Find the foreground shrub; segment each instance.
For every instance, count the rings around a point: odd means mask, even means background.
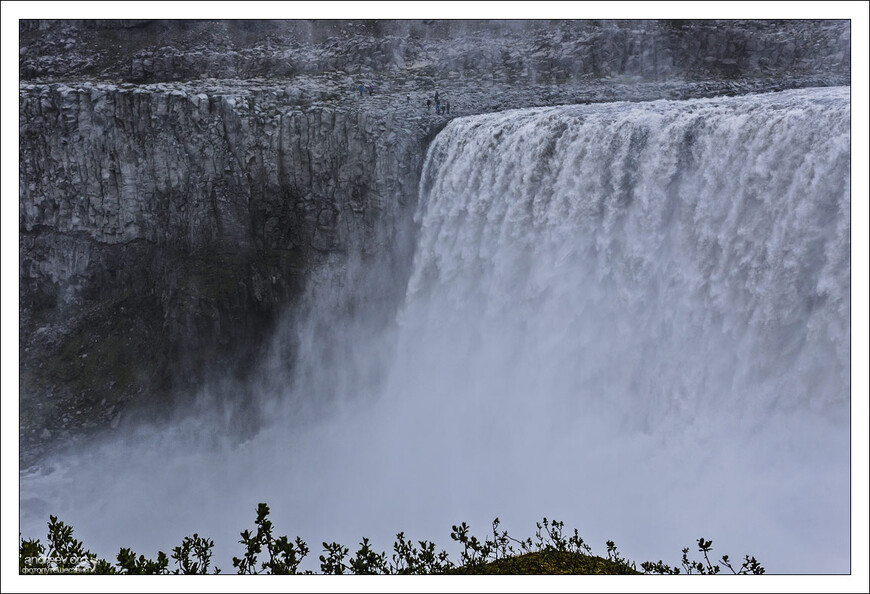
[[[323,543],[323,554],[319,556],[321,573],[334,575],[459,574],[706,574],[718,574],[724,566],[734,574],[762,574],[766,571],[755,558],[748,555],[736,570],[726,554],[715,565],[711,561],[712,542],[701,538],[697,541],[702,560],[689,560],[689,549],[684,547],[680,566],[669,566],[661,561],[640,563],[641,572],[634,563],[621,557],[613,541],[607,541],[607,557],[595,556],[575,529],[571,535],[564,534],[564,523],[545,519],[536,524],[535,536],[520,541],[499,530],[500,521],[496,517],[489,533],[481,540],[471,534],[467,523],[452,526],[451,539],[462,546],[457,563],[452,562],[444,550],[438,551],[431,541],[408,541],[403,532],[398,532],[389,560],[386,553],[375,551],[367,538],[363,538],[352,557],[348,548],[338,543]],[[76,573],[119,574],[208,574],[211,564],[214,541],[196,534],[184,538],[180,545],[171,550],[175,568],[170,571],[169,558],[161,550],[154,561],[127,548],[121,548],[113,565],[85,549],[80,541],[73,538],[73,529],[50,515],[47,547],[37,539],[19,540],[19,570],[21,574]],[[298,569],[309,552],[308,545],[297,536],[293,542],[286,536],[274,536],[267,504],[259,503],[254,530],[240,532],[244,554],[231,560],[238,574],[283,574],[314,573]],[[221,573],[216,566],[211,573]]]

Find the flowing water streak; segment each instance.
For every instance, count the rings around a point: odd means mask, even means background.
[[[623,103],[524,110],[456,119],[433,141],[421,180],[420,227],[412,273],[394,338],[364,340],[359,320],[345,320],[311,307],[316,323],[335,323],[332,339],[353,356],[306,370],[303,394],[275,394],[290,402],[353,390],[348,364],[381,379],[372,399],[349,393],[333,416],[302,426],[272,410],[274,424],[241,447],[188,438],[216,431],[212,423],[186,424],[63,459],[57,472],[21,481],[31,506],[22,512],[22,532],[37,535],[46,509],[71,521],[84,541],[111,549],[131,545],[147,553],[172,546],[194,531],[214,537],[224,560],[239,552],[238,531],[251,526],[256,501],[271,503],[277,531],[299,534],[311,544],[335,540],[351,545],[365,535],[387,550],[396,532],[448,545],[450,524],[468,520],[481,535],[494,515],[514,534],[527,536],[541,515],[565,520],[601,553],[605,539],[614,539],[631,559],[678,561],[679,550],[701,535],[715,540],[717,553],[753,553],[773,572],[843,572],[849,570],[849,445],[850,133],[849,90],[843,87],[680,102]],[[368,373],[368,360],[387,363],[380,374]]]

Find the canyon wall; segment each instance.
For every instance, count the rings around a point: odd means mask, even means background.
[[[277,314],[303,291],[307,271],[320,266],[340,266],[347,253],[378,260],[377,265],[401,275],[402,263],[390,261],[388,246],[400,240],[399,231],[408,228],[427,136],[425,119],[409,108],[374,117],[363,109],[300,107],[284,89],[149,87],[62,83],[21,86],[19,237],[23,413],[36,419],[50,416],[74,425],[76,415],[111,423],[117,410],[136,398],[165,403],[185,388],[195,389],[216,366],[243,377]]]

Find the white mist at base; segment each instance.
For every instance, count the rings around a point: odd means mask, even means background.
[[[390,328],[371,328],[348,308],[343,316],[312,298],[306,327],[329,325],[325,346],[295,337],[304,353],[286,390],[270,379],[258,397],[269,423],[243,445],[224,438],[212,417],[192,418],[156,432],[145,428],[54,461],[50,474],[21,474],[21,533],[44,538],[47,514],[59,515],[91,549],[112,559],[122,545],[152,557],[195,531],[216,540],[216,565],[231,573],[231,557],[242,553],[238,532],[253,527],[257,502],[269,502],[276,533],[302,537],[313,548],[305,567],[316,570],[320,542],[339,541],[353,550],[364,535],[388,554],[396,532],[452,550],[449,527],[465,520],[481,538],[496,515],[514,537],[530,537],[542,516],[563,521],[602,555],[611,539],[628,559],[679,564],[680,550],[702,537],[714,541],[714,555],[755,555],[770,573],[846,573],[850,572],[849,411],[850,387],[850,128],[848,87],[678,102],[624,103],[523,110],[453,120],[431,146],[421,182],[418,241],[405,302]],[[321,413],[300,412],[313,402],[329,402]],[[323,351],[344,354],[318,360]]]

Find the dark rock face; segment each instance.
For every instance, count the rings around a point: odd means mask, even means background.
[[[466,76],[486,81],[563,83],[576,77],[639,76],[652,80],[783,75],[787,72],[808,74],[849,75],[850,66],[850,30],[848,21],[586,21],[580,20],[434,21],[127,21],[21,21],[20,29],[24,51],[20,57],[20,70],[24,78],[93,76],[138,82],[180,81],[213,78],[289,77],[297,74],[341,70],[354,74],[399,72],[445,78]]]
[[[20,263],[23,349],[30,355],[22,361],[22,404],[39,404],[48,390],[61,401],[125,402],[146,399],[163,405],[184,388],[197,385],[215,367],[243,376],[276,315],[303,289],[306,270],[349,253],[372,253],[391,243],[412,213],[428,127],[418,109],[375,117],[360,109],[310,106],[303,111],[282,88],[164,88],[85,84],[21,85]],[[127,337],[119,342],[107,341],[105,335]],[[71,367],[66,381],[57,368]]]
[[[341,267],[350,258],[371,260],[395,281],[381,295],[387,310],[401,300],[413,230],[412,218],[426,145],[451,117],[511,108],[597,101],[671,99],[775,90],[788,87],[849,84],[849,22],[598,22],[158,21],[21,21],[19,129],[20,385],[22,464],[79,434],[118,427],[119,418],[148,406],[166,410],[192,393],[215,372],[243,379],[258,358],[278,315],[297,301],[314,268]],[[437,88],[452,104],[449,117],[424,103]],[[359,84],[374,84],[373,94],[356,92]]]

